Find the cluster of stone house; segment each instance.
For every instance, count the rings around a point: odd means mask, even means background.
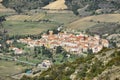
[[[44,46],[43,45],[48,48],[53,49],[58,46],[62,46],[65,50],[73,54],[79,54],[83,52],[88,52],[88,50],[90,50],[94,53],[96,53],[102,50],[104,46],[105,47],[109,47],[109,44],[108,40],[105,39],[101,39],[99,35],[89,36],[85,34],[80,33],[79,35],[76,35],[69,33],[64,32],[64,33],[53,34],[53,31],[50,31],[49,34],[44,34],[43,33],[42,38],[35,40],[34,40],[30,38],[16,40],[19,42],[24,43],[28,45],[28,47],[40,46]]]
[[[15,56],[16,55],[20,55],[24,53],[24,50],[13,46],[10,46],[9,49],[10,50],[14,51]],[[15,41],[13,40],[7,40],[6,42],[7,44],[11,44]]]
[[[44,61],[40,64],[38,64],[37,68],[38,66],[38,68],[47,69],[51,67],[53,63],[49,60],[42,60]]]

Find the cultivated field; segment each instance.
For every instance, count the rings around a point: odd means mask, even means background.
[[[9,21],[26,21],[24,20],[29,21],[34,21],[32,22],[36,21],[45,20],[47,19],[54,22],[67,24],[79,18],[72,13],[45,13],[47,14],[43,13],[35,13],[34,15],[34,13],[31,15],[17,15],[9,16],[6,18],[8,22]]]
[[[74,21],[80,17],[76,16],[72,13],[50,13],[48,14],[47,14],[45,18],[58,23],[62,23],[65,24],[65,25],[70,23]]]
[[[8,21],[12,21],[10,20],[15,21],[26,21],[24,20],[29,21],[38,21],[44,18],[45,16],[45,14],[41,13],[35,13],[37,14],[29,15],[16,15],[10,16],[6,18]]]
[[[6,19],[8,20],[3,23],[3,24],[6,29],[10,35],[17,35],[15,34],[20,35],[34,34],[38,34],[44,31],[48,31],[46,30],[56,28],[61,24],[65,24],[64,25],[68,24],[77,19],[79,18],[72,13],[67,14],[69,13],[46,13],[48,14],[42,13],[34,13],[36,14],[28,15],[18,15],[8,16]],[[45,20],[50,20],[47,22],[43,20]]]
[[[6,12],[7,13],[7,12],[15,12],[13,9],[8,8],[5,7],[0,3],[0,14],[1,12]],[[1,2],[1,1],[0,1]]]
[[[58,24],[54,23],[45,23],[31,22],[15,21],[5,21],[3,24],[5,28],[8,32],[9,35],[23,35],[34,34],[38,34],[44,31],[47,31],[48,29],[52,29],[57,27]]]
[[[1,13],[0,11],[0,16],[7,15],[9,15],[6,18],[7,21],[4,21],[3,24],[5,28],[8,32],[9,35],[19,35],[38,34],[44,31],[48,31],[46,30],[51,29],[57,28],[60,24],[64,24],[64,25],[68,24],[77,19],[79,18],[72,13],[45,13],[44,11],[42,12],[32,12],[30,15],[28,12],[28,15],[23,14],[19,14],[12,12],[9,11],[7,7],[6,9],[0,2],[0,8],[2,11]],[[53,2],[46,6],[46,8],[48,7],[52,9],[56,8],[57,9],[65,9],[68,7],[65,4],[65,0],[58,0],[54,2]],[[9,12],[4,12],[6,10]]]
[[[13,80],[15,79],[11,79],[10,76],[16,73],[18,73],[25,69],[25,67],[19,66],[16,65],[16,63],[8,61],[4,61],[0,60],[0,80]]]
[[[15,11],[15,10],[8,8],[4,7],[0,2],[0,16],[9,15],[17,13]],[[1,3],[2,0],[0,0]]]
[[[120,23],[120,14],[105,14],[101,15],[91,16],[83,18],[82,18],[73,22],[68,25],[67,24],[67,29],[68,27],[72,29],[76,29],[79,30],[77,29],[84,30],[88,28],[93,27],[93,26],[98,24],[100,23],[104,23],[108,22],[106,23],[111,22],[116,23]]]

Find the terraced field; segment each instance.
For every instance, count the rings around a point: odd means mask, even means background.
[[[65,24],[65,25],[70,23],[76,20],[77,19],[79,19],[79,17],[74,15],[73,13],[51,13],[47,14],[45,18],[55,22],[59,23],[63,24],[61,23]]]
[[[67,24],[67,28],[74,29],[76,29],[79,30],[77,29],[84,30],[88,28],[92,27],[100,23],[111,23],[109,22],[114,23],[118,23],[119,25],[120,21],[120,14],[105,14],[101,15],[91,16],[83,18],[82,18],[73,22],[68,25]]]
[[[21,66],[17,66],[15,62],[9,61],[4,61],[0,60],[0,80],[13,80],[15,79],[11,79],[10,76],[21,71],[25,69],[25,67]]]
[[[45,16],[46,15],[41,13],[37,13],[35,14],[28,16],[30,15],[16,15],[10,16],[6,18],[8,21],[12,21],[10,20],[15,21],[26,21],[24,20],[31,21],[38,21],[44,18]]]
[[[23,35],[34,34],[38,34],[44,31],[48,31],[46,30],[51,29],[57,28],[60,24],[64,24],[64,25],[68,24],[73,21],[79,18],[72,13],[48,13],[46,14],[42,12],[40,13],[36,13],[29,15],[13,15],[6,17],[7,22],[6,20],[3,24],[5,28],[8,32],[9,35]],[[46,21],[43,20],[48,20],[48,22]]]
[[[48,29],[52,29],[56,28],[58,24],[56,23],[45,23],[31,22],[15,21],[5,21],[3,24],[5,28],[8,32],[9,35],[25,35],[32,34],[30,35],[34,34],[38,34],[44,31],[47,31]]]

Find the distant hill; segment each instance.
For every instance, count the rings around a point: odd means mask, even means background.
[[[65,5],[65,0],[58,0],[56,1],[51,3],[44,7],[42,8],[45,9],[56,10],[60,10],[67,9],[69,8]]]

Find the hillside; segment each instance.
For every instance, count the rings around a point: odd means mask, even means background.
[[[38,21],[44,18],[45,16],[45,14],[39,13],[35,13],[37,14],[29,15],[15,15],[7,17],[6,20],[11,21],[9,20],[16,21]]]
[[[18,13],[24,12],[24,11],[28,10],[39,9],[43,8],[44,9],[67,9],[71,10],[77,15],[83,16],[87,16],[95,14],[100,14],[115,13],[117,12],[118,13],[120,12],[119,10],[120,6],[118,5],[120,5],[120,1],[118,0],[34,0],[36,1],[32,0],[3,0],[2,4],[7,7],[15,9]],[[82,9],[80,8],[85,8],[85,10],[81,12],[81,10],[79,13],[79,9]],[[84,7],[89,6],[86,8]]]
[[[56,28],[60,25],[63,24],[67,24],[77,19],[78,17],[76,16],[72,13],[52,13],[48,14],[48,13],[46,14],[42,12],[38,13],[32,13],[27,15],[25,14],[19,14],[8,16],[6,16],[6,21],[3,22],[3,24],[5,28],[8,32],[9,35],[23,35],[34,34],[38,34],[44,31],[47,31],[48,29],[50,30],[54,28]]]
[[[53,67],[44,72],[40,74],[40,76],[32,78],[27,78],[29,77],[25,76],[20,80],[119,80],[120,78],[120,61],[119,63],[120,59],[120,49],[105,49],[100,52],[96,54],[90,54],[86,57],[81,57],[77,59],[75,60],[77,61],[71,62],[73,63],[68,62],[64,64],[60,65],[53,66]]]
[[[72,29],[77,30],[85,30],[90,29],[95,31],[96,30],[97,32],[96,28],[103,30],[104,31],[109,29],[103,29],[106,27],[110,27],[109,30],[111,27],[112,31],[114,29],[119,29],[120,27],[119,25],[117,28],[117,24],[118,26],[120,22],[120,14],[104,14],[102,15],[96,15],[92,16],[84,17],[73,22],[67,25],[66,30],[68,28],[72,30]],[[99,30],[98,33],[100,32]]]
[[[66,5],[65,4],[65,0],[58,0],[54,2],[53,2],[48,5],[42,8],[44,9],[57,10],[68,9]]]
[[[101,14],[106,13],[104,14],[111,13],[115,13],[113,12],[119,10],[120,6],[118,5],[120,5],[120,1],[118,0],[66,0],[66,4],[70,10],[71,10],[77,15],[79,15],[84,16],[86,13],[91,12],[92,14],[96,14],[96,11],[100,11],[98,12],[97,13],[97,14]],[[85,11],[79,13],[78,9],[80,9],[86,7],[87,4],[88,6],[85,10]],[[88,16],[87,14],[86,16]],[[80,14],[81,13],[83,14]]]
[[[55,1],[53,0],[3,0],[2,3],[5,7],[11,8],[18,12],[19,13],[21,13],[27,10],[39,9],[40,8],[49,4],[49,3]]]
[[[119,18],[120,14],[104,14],[102,15],[98,15],[86,17],[79,19],[69,24],[68,27],[72,29],[85,29],[90,27],[96,24],[97,24],[98,20],[100,22],[120,22],[120,16]]]
[[[0,1],[0,13],[5,12],[15,12],[13,9],[7,8],[4,6],[3,6],[1,2],[3,1],[1,0]]]

